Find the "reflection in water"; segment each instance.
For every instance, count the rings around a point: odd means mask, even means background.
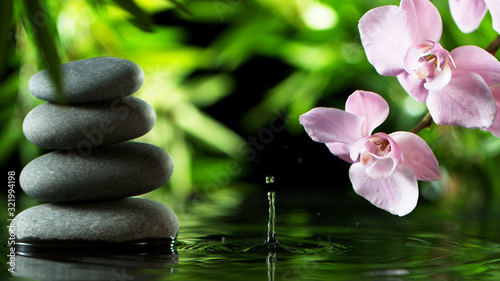
[[[404,269],[388,269],[384,270],[376,270],[370,271],[368,275],[371,276],[386,277],[390,277],[405,276],[410,274],[410,272],[408,270]],[[398,279],[390,279],[393,280],[400,280]]]
[[[129,245],[125,244],[117,251],[99,249],[99,247],[94,248],[89,243],[88,248],[92,247],[93,251],[89,249],[85,251],[76,251],[68,247],[56,249],[49,251],[45,247],[42,251],[34,245],[22,244],[18,246],[20,250],[16,254],[16,272],[14,276],[38,280],[106,280],[124,281],[129,280],[155,280],[165,277],[174,273],[174,267],[178,262],[178,256],[171,244],[167,245],[153,245],[149,248],[139,244]]]
[[[268,270],[268,281],[274,281],[275,279],[276,271],[277,257],[277,253],[274,253],[270,252],[267,257],[266,262]]]

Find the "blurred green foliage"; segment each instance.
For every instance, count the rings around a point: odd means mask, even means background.
[[[23,166],[43,152],[25,140],[22,134],[22,121],[27,112],[42,102],[32,97],[27,88],[30,77],[41,69],[49,67],[56,78],[59,70],[52,65],[98,56],[116,56],[134,61],[145,70],[146,82],[136,95],[154,106],[158,117],[157,123],[152,131],[139,139],[159,146],[170,152],[175,160],[176,170],[168,186],[145,196],[172,202],[182,201],[207,186],[205,193],[220,193],[220,204],[237,204],[240,194],[223,188],[245,174],[248,164],[240,149],[247,143],[245,136],[267,126],[277,112],[287,112],[290,121],[285,128],[291,139],[304,134],[297,117],[317,105],[343,108],[346,96],[358,88],[379,93],[387,99],[391,107],[389,119],[379,130],[388,132],[411,129],[426,112],[426,107],[409,98],[395,77],[381,77],[367,61],[359,39],[357,21],[367,10],[379,6],[400,3],[394,0],[304,0],[298,1],[276,0],[180,0],[70,0],[24,1],[0,0],[0,91],[2,98],[0,117],[0,161],[4,166],[17,157]],[[424,197],[432,201],[451,202],[458,204],[480,204],[500,192],[499,161],[500,141],[486,132],[443,126],[435,126],[420,133],[430,143],[446,175],[440,183],[421,184]],[[284,78],[276,74],[279,81],[266,86],[264,93],[254,93],[260,99],[246,112],[242,112],[237,128],[231,127],[207,113],[205,109],[241,93],[236,90],[239,82],[235,74],[257,57],[273,59],[285,65],[288,71]],[[497,35],[491,27],[491,16],[487,16],[478,30],[471,34],[461,34],[450,16],[447,0],[434,0],[443,17],[444,29],[441,44],[449,50],[462,45],[472,44],[485,48]],[[228,182],[214,184],[214,174],[227,170],[229,162],[239,163]],[[197,45],[193,35],[213,36]]]

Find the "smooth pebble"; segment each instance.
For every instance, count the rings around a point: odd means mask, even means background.
[[[92,242],[120,243],[125,242],[153,242],[175,240],[179,230],[179,222],[175,213],[169,208],[163,204],[152,200],[140,198],[126,198],[117,200],[99,202],[79,203],[47,203],[26,209],[17,215],[11,223],[15,229],[16,243],[33,243],[42,244],[52,243],[59,246],[63,243],[70,243],[74,244]]]
[[[31,110],[25,118],[23,125],[24,136],[32,143],[45,149],[67,149],[72,148],[82,150],[88,150],[95,147],[126,141],[142,136],[152,129],[156,121],[156,115],[154,110],[149,104],[142,100],[134,97],[127,97],[111,101],[76,105],[65,105],[48,102],[40,105]]]
[[[84,103],[111,100],[121,97],[125,97],[134,93],[141,87],[144,81],[144,72],[138,65],[131,61],[125,59],[112,57],[96,57],[62,64],[60,68],[64,98],[63,103]],[[48,68],[33,75],[29,83],[29,91],[36,97],[43,100],[54,102],[59,102],[57,95],[56,88],[49,73]]]
[[[126,142],[93,149],[89,152],[81,153],[76,150],[61,150],[45,154],[29,162],[21,172],[19,180],[20,186],[27,195],[44,201],[55,202],[71,202],[95,200],[115,199],[143,194],[154,190],[162,186],[168,181],[174,170],[174,163],[172,157],[164,150],[154,145],[136,142]]]

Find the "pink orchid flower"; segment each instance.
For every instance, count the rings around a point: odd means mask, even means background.
[[[453,18],[458,27],[461,31],[465,33],[469,33],[474,31],[478,28],[486,13],[488,9],[491,13],[493,24],[493,29],[499,33],[500,33],[500,2],[497,0],[449,0],[450,11]]]
[[[364,91],[357,91],[350,95],[346,102],[345,111],[339,109],[321,107],[315,108],[300,116],[300,123],[304,126],[307,133],[314,141],[326,144],[331,153],[352,164],[349,171],[349,176],[355,192],[369,201],[374,205],[395,215],[403,216],[411,212],[416,206],[419,194],[417,180],[434,181],[441,179],[441,172],[437,161],[432,151],[425,141],[415,134],[409,132],[379,133],[372,134],[372,130],[380,125],[388,117],[389,107],[386,101],[376,93]]]
[[[369,61],[381,75],[396,76],[403,87],[410,95],[418,101],[426,104],[433,119],[437,124],[454,125],[472,128],[486,128],[490,126],[495,118],[497,111],[496,105],[490,87],[500,83],[500,62],[493,56],[481,48],[474,46],[463,46],[448,52],[439,43],[442,31],[442,25],[441,18],[436,8],[427,0],[402,0],[399,7],[394,5],[380,7],[370,10],[360,19],[359,26],[361,40]]]
[[[497,115],[492,125],[488,128],[486,130],[493,134],[495,136],[499,138],[500,138],[500,85],[491,88],[496,102],[497,110]]]

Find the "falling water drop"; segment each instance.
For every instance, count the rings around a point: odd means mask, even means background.
[[[266,184],[270,184],[274,183],[274,177],[273,175],[269,175],[267,176],[266,177]]]

